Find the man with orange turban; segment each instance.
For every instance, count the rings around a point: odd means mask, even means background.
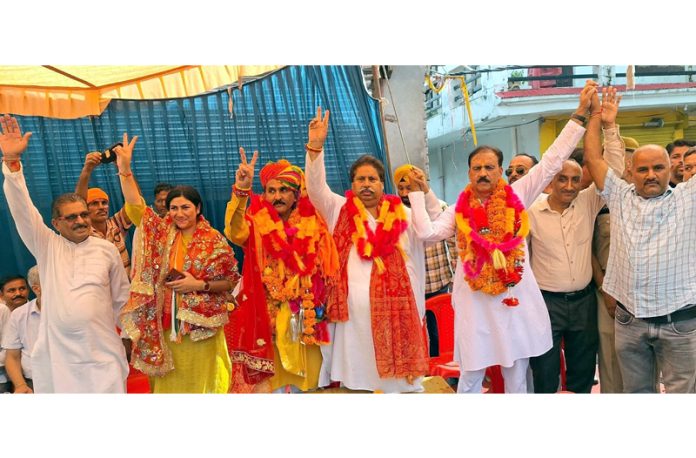
[[[84,165],[75,188],[75,193],[85,198],[90,213],[91,225],[91,235],[108,241],[114,244],[119,251],[126,272],[130,274],[130,260],[126,245],[126,234],[132,223],[122,208],[111,217],[108,216],[109,206],[109,197],[106,192],[99,188],[87,188],[94,168],[100,164],[101,152],[90,152],[86,156]]]
[[[322,359],[320,346],[329,343],[325,306],[329,283],[338,266],[336,247],[323,219],[318,215],[306,195],[303,170],[283,159],[266,165],[259,174],[264,193],[259,196],[250,192],[258,153],[248,163],[244,150],[240,148],[241,163],[237,171],[231,199],[227,206],[225,234],[234,243],[244,248],[245,260],[239,298],[240,308],[232,314],[229,326],[228,339],[233,367],[233,391],[241,391],[243,385],[256,385],[254,391],[264,391],[265,386],[260,384],[268,379],[272,392],[307,391],[317,388]],[[250,196],[251,204],[246,208]]]

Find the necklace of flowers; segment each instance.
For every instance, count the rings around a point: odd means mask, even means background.
[[[458,230],[457,239],[460,257],[463,263],[465,278],[473,290],[480,290],[488,294],[497,295],[507,291],[508,295],[502,302],[509,307],[519,305],[518,299],[512,296],[511,289],[521,281],[524,261],[523,242],[529,231],[528,215],[522,203],[512,189],[501,179],[487,202],[483,205],[473,193],[471,183],[460,196],[455,208],[455,219]]]
[[[318,246],[321,235],[315,209],[306,196],[300,198],[287,223],[283,222],[274,207],[257,196],[253,197],[249,212],[261,239],[266,256],[262,279],[268,291],[268,303],[272,329],[274,329],[279,303],[288,302],[293,314],[300,313],[303,322],[301,341],[306,344],[317,344],[314,334],[317,322],[325,317],[324,304],[316,304],[313,292],[313,277],[318,274]]]
[[[401,250],[399,242],[400,235],[407,229],[406,213],[403,204],[398,196],[385,194],[378,205],[379,211],[375,230],[370,229],[368,222],[368,213],[362,201],[349,190],[346,194],[347,201],[346,205],[352,228],[352,240],[359,256],[366,260],[373,260],[380,274],[385,271],[383,258],[391,254],[396,250]]]

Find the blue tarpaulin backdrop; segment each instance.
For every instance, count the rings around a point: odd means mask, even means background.
[[[203,214],[221,232],[224,226],[224,213],[239,162],[238,148],[243,146],[250,155],[256,148],[260,154],[256,174],[266,162],[285,158],[303,167],[308,124],[319,106],[330,110],[330,130],[326,145],[328,183],[335,192],[341,193],[350,187],[348,172],[351,163],[363,153],[372,153],[384,162],[385,158],[378,103],[367,94],[359,66],[289,66],[232,91],[233,115],[228,110],[229,96],[226,90],[183,99],[141,101],[113,100],[101,116],[67,120],[19,116],[18,120],[23,131],[32,131],[33,135],[23,158],[24,171],[32,200],[50,227],[50,207],[52,199],[63,193],[73,191],[88,152],[103,150],[121,139],[123,132],[140,137],[134,149],[133,172],[149,205],[153,199],[152,192],[156,183],[188,184],[197,188],[203,197]],[[15,273],[24,274],[35,262],[18,235],[3,193],[0,197],[0,276]],[[90,184],[103,189],[110,195],[110,212],[118,210],[124,203],[114,164],[106,164],[95,168]],[[258,177],[254,183],[255,191],[261,192]]]

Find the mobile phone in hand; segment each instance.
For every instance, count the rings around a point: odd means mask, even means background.
[[[165,282],[170,282],[178,280],[185,278],[185,275],[181,272],[174,268],[170,269],[170,270],[165,278]]]
[[[116,161],[117,157],[117,156],[114,150],[117,146],[123,146],[123,143],[119,142],[106,149],[104,152],[101,153],[100,162],[103,163],[108,163]]]

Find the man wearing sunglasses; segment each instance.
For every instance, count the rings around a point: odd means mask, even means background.
[[[508,179],[508,183],[511,184],[526,175],[532,167],[536,165],[538,161],[536,157],[521,152],[512,158],[508,167],[505,172]]]
[[[35,393],[124,393],[128,368],[125,350],[117,333],[115,320],[129,293],[128,278],[117,248],[111,243],[90,235],[90,214],[84,199],[75,193],[63,194],[54,200],[52,206],[52,224],[60,236],[48,228],[30,199],[20,159],[27,147],[31,132],[22,135],[16,119],[5,114],[0,120],[2,131],[0,142],[4,180],[3,189],[20,237],[36,259],[39,266],[44,305],[41,315],[41,323],[32,355],[32,374]]]

